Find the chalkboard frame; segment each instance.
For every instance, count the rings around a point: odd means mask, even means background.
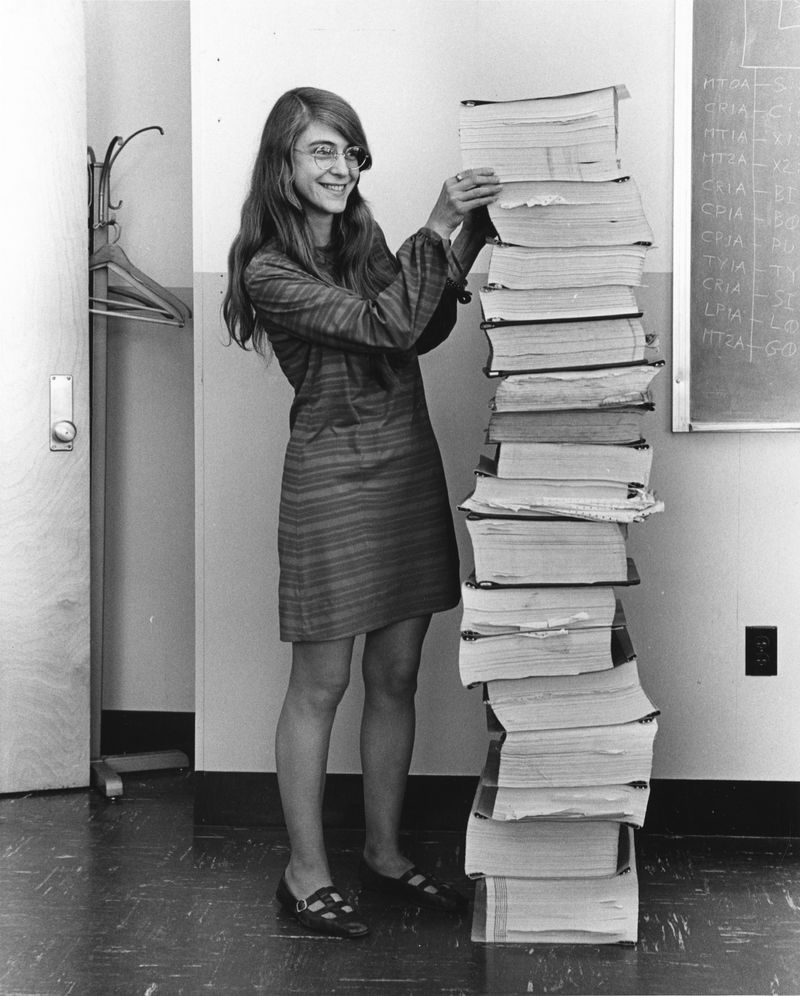
[[[776,418],[741,421],[704,421],[692,416],[691,321],[691,283],[693,248],[691,239],[692,203],[692,169],[693,153],[692,136],[693,114],[693,52],[695,17],[695,0],[677,0],[675,11],[673,208],[673,255],[672,426],[674,432],[713,431],[800,431],[800,421]]]

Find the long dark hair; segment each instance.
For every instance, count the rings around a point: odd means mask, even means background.
[[[292,150],[303,130],[314,121],[338,131],[349,143],[363,147],[369,155],[363,170],[370,167],[369,147],[358,115],[344,99],[331,92],[311,87],[299,87],[286,92],[277,100],[266,120],[252,173],[249,192],[242,207],[240,228],[231,246],[228,257],[228,283],[222,310],[230,339],[247,350],[249,342],[262,356],[270,353],[265,330],[261,326],[244,285],[244,272],[257,250],[269,240],[274,240],[276,247],[309,272],[324,279],[315,260],[315,247],[302,205],[294,189]],[[384,284],[375,269],[370,251],[374,235],[374,223],[371,212],[356,186],[350,194],[343,214],[334,216],[330,249],[334,264],[335,282],[365,297],[374,296]]]

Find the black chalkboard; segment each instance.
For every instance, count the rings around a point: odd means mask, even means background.
[[[693,0],[691,86],[691,205],[689,287],[689,399],[687,428],[800,428],[800,4],[769,0]]]

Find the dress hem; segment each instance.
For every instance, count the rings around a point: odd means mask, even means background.
[[[280,642],[286,643],[303,642],[322,642],[349,637],[354,637],[365,634],[408,619],[417,618],[421,616],[432,615],[451,610],[457,607],[461,600],[459,591],[459,596],[440,607],[426,607],[418,612],[406,612],[388,617],[383,621],[368,626],[355,629],[347,627],[341,631],[336,631],[322,635],[306,635],[288,636],[283,629],[280,634]]]

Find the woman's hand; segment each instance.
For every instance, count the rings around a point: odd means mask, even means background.
[[[480,207],[466,215],[462,227],[462,232],[469,235],[471,237],[478,238],[484,241],[497,237],[497,232],[486,207]]]
[[[489,168],[477,168],[458,173],[445,181],[436,203],[425,226],[435,231],[444,238],[449,238],[453,231],[463,223],[469,225],[472,213],[491,204],[499,197],[502,187],[493,169]]]

